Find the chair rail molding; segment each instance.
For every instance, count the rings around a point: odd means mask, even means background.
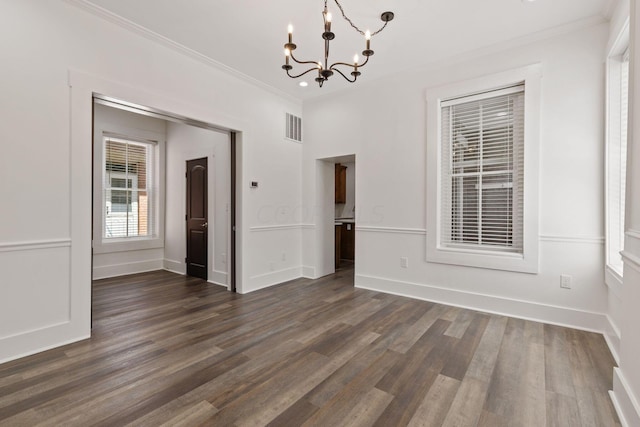
[[[13,242],[0,242],[0,252],[10,252],[17,251],[34,250],[55,248],[70,247],[71,245],[71,238],[61,238],[59,239],[53,239],[37,240]]]

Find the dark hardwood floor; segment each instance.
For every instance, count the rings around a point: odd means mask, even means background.
[[[87,340],[0,365],[0,425],[19,426],[159,425],[270,426],[320,425],[325,426],[610,426],[619,424],[606,390],[611,389],[613,360],[601,335],[538,323],[488,314],[353,288],[353,269],[346,269],[317,281],[302,279],[246,295],[237,295],[199,280],[161,271],[98,281],[94,288],[94,336]]]

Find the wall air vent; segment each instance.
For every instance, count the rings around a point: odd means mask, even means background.
[[[289,113],[286,113],[285,134],[285,138],[297,142],[302,142],[302,120],[301,118]]]

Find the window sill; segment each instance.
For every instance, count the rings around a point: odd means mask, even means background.
[[[164,240],[157,236],[155,237],[129,238],[106,239],[94,242],[93,253],[98,254],[121,252],[140,250],[163,248],[164,246]]]
[[[464,249],[437,247],[428,245],[426,258],[427,262],[439,263],[470,267],[517,272],[534,274],[538,274],[538,262],[537,257],[527,257],[519,254],[481,250]]]

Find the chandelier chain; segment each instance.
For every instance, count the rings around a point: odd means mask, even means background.
[[[359,33],[362,35],[365,35],[365,32],[356,26],[346,15],[341,4],[340,4],[338,0],[334,0],[338,7],[341,13],[343,18]],[[381,28],[376,31],[371,33],[371,36],[374,36],[379,33],[385,28],[388,23],[389,22],[385,22]],[[327,4],[327,0],[325,0],[325,9]]]

